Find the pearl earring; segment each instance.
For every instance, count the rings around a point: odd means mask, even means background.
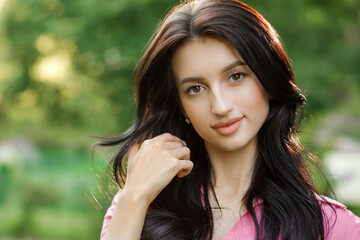
[[[185,118],[185,122],[188,124],[190,124],[190,120],[187,118]]]

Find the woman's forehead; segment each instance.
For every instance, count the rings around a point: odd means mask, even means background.
[[[214,38],[195,38],[183,44],[174,52],[171,63],[174,74],[178,81],[182,78],[190,76],[187,75],[193,75],[199,74],[207,70],[210,71],[221,71],[225,67],[234,62],[239,61],[245,63],[243,59],[236,49],[227,41],[225,40]]]

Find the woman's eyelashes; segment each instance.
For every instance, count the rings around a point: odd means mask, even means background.
[[[237,72],[232,74],[228,77],[227,81],[232,84],[235,84],[241,81],[246,75],[244,72]],[[193,85],[189,87],[185,90],[185,93],[191,95],[195,95],[200,93],[204,91],[205,89],[203,86],[199,85]]]
[[[203,91],[204,89],[204,87],[199,85],[194,85],[186,89],[186,94],[194,95],[199,93]]]
[[[245,73],[241,72],[236,72],[238,73],[231,74],[229,78],[228,79],[229,82],[234,83],[241,81],[245,75]]]

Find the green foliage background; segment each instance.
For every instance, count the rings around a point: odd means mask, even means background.
[[[91,193],[93,188],[101,196],[102,191],[97,189],[97,181],[107,174],[106,160],[111,159],[108,155],[91,159],[90,140],[85,136],[106,136],[118,134],[130,125],[134,114],[134,104],[130,89],[134,67],[164,12],[178,1],[170,0],[84,0],[80,1],[66,0],[1,0],[0,7],[0,141],[16,138],[26,139],[36,146],[38,153],[37,160],[32,163],[23,158],[21,163],[13,165],[0,164],[0,209],[1,213],[0,236],[28,236],[38,239],[97,239],[105,209],[96,210],[83,195]],[[261,13],[270,21],[282,38],[286,50],[292,62],[297,82],[305,91],[308,98],[302,140],[308,148],[319,153],[320,157],[330,148],[329,144],[339,134],[345,134],[355,139],[360,140],[359,120],[360,112],[360,2],[356,0],[335,1],[331,0],[259,0],[246,2]],[[327,142],[318,142],[316,132],[322,126],[323,120],[335,114],[355,118],[355,124],[343,124],[332,132]],[[109,198],[103,197],[99,204],[108,205]]]

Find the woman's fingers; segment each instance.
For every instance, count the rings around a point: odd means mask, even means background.
[[[128,154],[129,159],[127,167],[127,176],[126,183],[127,189],[131,189],[135,191],[141,191],[146,199],[151,202],[169,183],[175,176],[183,177],[189,174],[193,168],[193,164],[190,160],[190,149],[186,147],[181,139],[168,133],[164,133],[151,139],[144,140],[141,145],[135,144],[129,149]]]
[[[190,149],[186,147],[181,147],[171,150],[173,156],[178,159],[183,160],[190,160]]]
[[[183,147],[184,146],[183,143],[177,142],[164,142],[163,145],[164,148],[170,150],[172,150]]]
[[[177,174],[177,175],[179,178],[183,177],[187,175],[192,171],[193,167],[193,162],[189,160],[180,160],[180,165],[181,169]]]
[[[159,135],[151,139],[153,141],[170,142],[178,142],[182,144],[183,144],[182,140],[179,138],[169,133],[165,133],[160,135]]]

